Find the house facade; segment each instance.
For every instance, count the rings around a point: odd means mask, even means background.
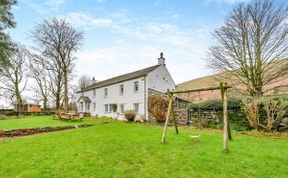
[[[165,92],[169,89],[175,89],[175,84],[166,66],[165,62],[165,58],[163,56],[163,52],[158,59],[158,64],[147,68],[112,78],[102,81],[97,82],[78,92],[77,98],[78,98],[77,102],[78,112],[89,112],[93,116],[106,116],[115,117],[115,113],[112,112],[112,104],[117,104],[117,112],[116,117],[119,119],[124,119],[124,112],[127,110],[135,110],[137,117],[144,116],[148,119],[147,102],[149,88],[150,89],[161,92]]]

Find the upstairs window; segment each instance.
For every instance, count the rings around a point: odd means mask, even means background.
[[[139,103],[134,103],[134,110],[137,115],[139,112]]]
[[[93,92],[93,97],[96,97],[96,89],[94,89]]]
[[[105,88],[104,91],[104,98],[107,98],[108,94],[108,88]]]
[[[134,83],[134,92],[138,92],[139,90],[139,82],[137,81],[135,82]]]
[[[124,85],[122,85],[124,84],[120,85],[120,95],[123,95],[124,93]]]

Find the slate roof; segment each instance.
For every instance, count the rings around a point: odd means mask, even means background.
[[[91,103],[91,101],[89,97],[85,96],[81,96],[78,100],[77,102],[78,102],[82,99],[85,103]]]
[[[118,76],[105,80],[95,83],[91,85],[84,89],[77,92],[78,93],[85,91],[87,91],[98,88],[106,86],[113,84],[122,82],[133,79],[145,76],[156,69],[157,68],[162,65],[157,65],[153,66],[136,71],[122,75]]]

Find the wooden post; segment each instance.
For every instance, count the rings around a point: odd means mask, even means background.
[[[224,83],[220,83],[221,93],[223,104],[223,115],[224,131],[224,152],[228,152],[228,138],[229,140],[228,131],[228,116],[227,99],[227,88],[222,84]]]
[[[166,119],[163,131],[162,139],[162,143],[165,143],[166,134],[167,130],[168,122],[170,117],[172,106],[173,108],[173,94],[168,88],[167,94],[169,99],[169,103],[168,108]]]
[[[232,140],[231,128],[230,127],[230,121],[228,117],[227,121],[228,119],[228,136],[229,140]]]

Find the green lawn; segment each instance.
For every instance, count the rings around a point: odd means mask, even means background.
[[[230,145],[230,151],[227,155],[222,152],[222,135],[217,133],[195,130],[191,128],[180,128],[180,134],[176,135],[172,129],[168,129],[167,140],[167,144],[161,144],[162,127],[158,126],[129,123],[123,123],[117,122],[106,124],[101,124],[96,121],[87,121],[93,122],[97,125],[87,128],[77,129],[36,135],[17,138],[0,140],[0,177],[95,177],[211,177],[278,177],[280,178],[288,176],[288,139],[257,138],[249,136],[236,135]],[[188,135],[201,135],[200,142],[192,141]],[[30,127],[35,124],[27,125]],[[2,128],[2,120],[0,124]]]
[[[64,121],[51,119],[51,116],[28,116],[28,117],[21,119],[20,119],[0,120],[0,130],[7,129],[12,129],[29,128],[42,127],[55,126],[59,126],[74,125],[90,123],[92,122],[93,124],[93,121],[86,119],[85,119],[81,121],[76,120],[74,121]]]

